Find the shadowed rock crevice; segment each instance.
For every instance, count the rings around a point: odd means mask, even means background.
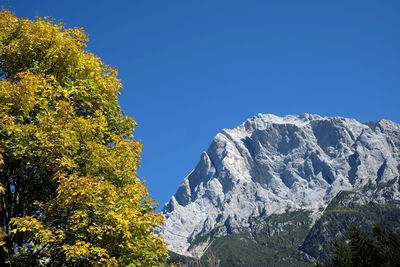
[[[348,178],[351,184],[354,184],[356,182],[358,166],[362,165],[361,164],[360,157],[357,151],[355,153],[350,156],[349,155],[348,162],[350,166],[350,169],[348,173]]]
[[[387,162],[385,159],[383,163],[381,166],[378,170],[377,173],[377,177],[376,182],[382,181],[381,180],[383,175],[386,167],[387,166]]]
[[[331,153],[329,148],[339,149],[341,145],[341,139],[343,138],[343,134],[342,129],[331,120],[320,120],[316,121],[311,122],[313,133],[317,141],[318,146],[328,155]]]

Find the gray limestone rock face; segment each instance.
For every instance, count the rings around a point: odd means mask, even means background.
[[[360,123],[353,119],[337,117],[323,117],[307,114],[279,117],[272,115],[259,114],[233,129],[225,129],[216,135],[207,151],[202,153],[200,161],[193,171],[185,178],[175,194],[162,210],[166,222],[158,231],[164,237],[170,250],[183,255],[200,256],[205,249],[189,249],[191,243],[197,236],[206,234],[218,227],[225,227],[227,233],[246,226],[250,217],[277,214],[302,209],[311,211],[314,221],[334,196],[340,191],[360,188],[368,183],[378,183],[385,182],[400,175],[400,125],[386,120],[376,122]]]

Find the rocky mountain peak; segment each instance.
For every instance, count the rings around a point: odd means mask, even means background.
[[[349,190],[363,186],[368,182],[377,183],[384,182],[400,174],[400,125],[387,120],[381,120],[377,122],[360,123],[353,119],[338,117],[325,117],[307,114],[280,117],[270,114],[259,114],[233,129],[225,129],[216,135],[207,151],[202,153],[199,163],[195,168],[183,181],[176,193],[164,207],[165,225],[159,230],[169,245],[169,249],[180,254],[199,256],[204,250],[207,242],[201,247],[190,246],[192,241],[199,235],[204,235],[217,228],[222,229],[220,235],[232,232],[241,227],[246,227],[250,217],[267,216],[302,209],[311,211],[313,219],[317,217],[335,195],[342,190]]]

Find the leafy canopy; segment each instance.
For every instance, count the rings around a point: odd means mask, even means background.
[[[136,178],[136,170],[139,166],[141,144],[133,139],[133,133],[136,123],[131,117],[125,116],[118,103],[118,95],[122,86],[117,76],[117,70],[105,64],[97,57],[86,50],[87,34],[80,28],[65,28],[63,23],[49,18],[30,20],[17,17],[8,10],[1,10],[0,15],[0,224],[0,262],[18,266],[48,265],[53,266],[86,265],[116,265],[150,266],[160,264],[168,258],[163,239],[153,233],[154,227],[162,223],[162,216],[154,212],[155,202],[149,198],[147,190],[142,181]]]

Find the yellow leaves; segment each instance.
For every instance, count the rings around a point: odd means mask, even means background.
[[[66,256],[66,260],[73,262],[77,260],[82,259],[82,257],[87,258],[91,257],[94,258],[94,266],[111,266],[117,263],[116,258],[110,258],[106,250],[102,248],[94,246],[91,244],[82,240],[75,240],[75,244],[71,245],[65,244],[61,248]]]
[[[34,240],[39,240],[44,243],[52,243],[57,242],[61,240],[65,237],[64,233],[62,231],[58,230],[54,232],[48,228],[35,218],[28,216],[24,217],[15,217],[11,219],[10,224],[14,227],[11,231],[12,233],[23,232],[32,232]]]
[[[74,258],[78,258],[82,256],[87,257],[88,257],[90,253],[89,250],[89,244],[84,241],[76,240],[75,244],[73,245],[68,245],[66,244],[62,246],[62,248],[67,258],[67,261],[69,261]]]
[[[58,195],[56,199],[54,199],[59,207],[72,210],[77,209],[83,209],[88,207],[101,205],[106,205],[108,200],[116,197],[116,193],[115,188],[112,184],[107,181],[102,180],[95,177],[80,177],[76,175],[71,175],[69,176],[61,176],[58,178],[59,186],[57,190]]]
[[[28,232],[32,233],[34,242],[37,246],[45,248],[54,246],[60,249],[65,255],[67,262],[74,262],[83,258],[91,259],[93,266],[110,266],[117,263],[116,258],[110,257],[106,249],[102,248],[91,243],[77,238],[73,244],[65,243],[66,233],[65,231],[58,229],[53,231],[38,221],[37,219],[28,216],[23,218],[13,218],[11,223],[14,227],[11,232],[15,234],[19,232]],[[82,211],[76,211],[70,218],[75,222],[83,220],[87,220],[87,214]],[[6,235],[4,232],[0,231],[0,247],[5,244],[3,240]],[[43,250],[45,254],[47,250]],[[71,236],[70,233],[67,235]]]
[[[131,118],[125,116],[118,103],[118,95],[122,85],[117,77],[117,69],[104,64],[98,56],[86,51],[87,34],[80,28],[67,29],[62,23],[49,18],[30,20],[16,17],[12,12],[2,10],[0,14],[0,77],[0,171],[7,167],[19,169],[7,182],[15,187],[15,191],[26,193],[28,216],[11,218],[12,236],[22,238],[22,245],[16,248],[16,257],[38,250],[48,259],[59,257],[78,264],[99,266],[126,265],[133,262],[138,266],[155,266],[167,259],[167,252],[162,238],[153,234],[154,227],[162,223],[162,216],[154,212],[154,201],[149,199],[147,188],[135,175],[140,161],[141,143],[132,139],[136,122]],[[5,189],[0,183],[0,194],[4,194]],[[5,237],[0,233],[0,246]],[[12,208],[17,203],[6,203]],[[26,188],[16,188],[22,184]],[[9,167],[11,161],[14,165]]]
[[[3,153],[4,153],[4,149],[0,147],[0,166],[4,163],[3,158],[2,152]],[[2,184],[0,182],[0,194],[1,192],[1,188],[3,188]]]
[[[18,83],[12,82],[5,80],[0,81],[0,103],[3,111],[7,111],[11,115],[23,118],[24,117],[26,118],[33,109],[35,102],[34,94],[45,86],[45,81],[41,75],[34,75],[28,72],[23,73],[19,73],[16,77],[19,81]]]
[[[0,230],[0,248],[1,246],[3,250],[7,253],[8,251],[6,247],[5,246],[6,242],[4,240],[6,236],[7,238],[7,234],[2,230]]]
[[[43,207],[46,213],[57,214],[61,209],[69,215],[68,228],[74,231],[75,235],[80,238],[86,237],[90,240],[97,240],[98,243],[115,244],[113,246],[122,245],[121,249],[132,255],[137,254],[139,255],[144,248],[149,246],[161,251],[165,249],[161,238],[152,234],[155,224],[162,223],[162,215],[149,212],[152,201],[149,199],[143,208],[143,198],[148,194],[142,183],[138,182],[124,185],[120,187],[116,187],[109,182],[99,178],[93,177],[79,177],[75,175],[69,176],[62,176],[58,178],[59,183],[58,194],[56,198]],[[74,247],[69,246],[68,250],[71,256],[83,255],[83,246],[76,246]],[[89,245],[89,250],[93,247]]]
[[[88,221],[88,216],[86,212],[82,210],[78,210],[76,211],[75,211],[71,217],[70,217],[73,223],[76,224],[86,225]]]
[[[2,183],[0,183],[0,194],[3,194],[1,195],[5,194],[6,190]]]
[[[82,109],[86,110],[89,114],[94,110],[101,108],[107,103],[111,102],[117,105],[117,92],[123,87],[117,77],[117,70],[106,65],[97,57],[85,50],[87,40],[87,35],[82,28],[78,28],[66,29],[62,23],[54,20],[37,18],[33,21],[17,18],[7,10],[0,13],[0,27],[4,41],[0,43],[0,51],[5,55],[6,59],[1,68],[8,76],[13,77],[22,71],[30,70],[35,73],[46,73],[46,75],[52,75],[57,83],[63,87],[77,87],[82,90],[75,91],[70,95],[74,102],[80,104]],[[15,23],[8,23],[13,20]]]

